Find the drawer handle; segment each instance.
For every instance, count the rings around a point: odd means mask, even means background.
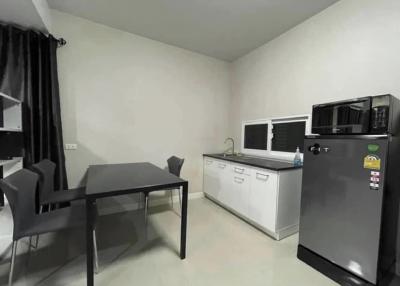
[[[260,180],[267,181],[269,177],[269,175],[262,174],[260,173],[256,173],[256,178]]]
[[[209,160],[206,160],[206,164],[208,165],[212,164],[213,161]]]
[[[226,166],[226,164],[220,163],[219,166],[219,168],[224,169]]]
[[[234,177],[234,181],[237,183],[243,183],[244,181],[244,179],[242,178]]]
[[[235,167],[234,170],[236,173],[243,174],[244,172],[244,168],[239,168]]]

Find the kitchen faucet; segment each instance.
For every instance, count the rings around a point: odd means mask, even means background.
[[[232,147],[228,149],[227,150],[227,151],[231,149],[231,155],[232,155],[236,154],[234,152],[235,149],[234,148],[235,142],[234,144],[234,139],[230,137],[229,137],[227,138],[226,138],[224,143],[225,143],[226,145],[227,141],[231,141],[232,143]]]

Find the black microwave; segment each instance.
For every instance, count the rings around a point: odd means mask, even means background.
[[[391,95],[380,95],[335,102],[324,104],[314,105],[312,113],[312,133],[324,135],[339,134],[393,134],[397,133],[400,117],[400,101],[395,97]]]

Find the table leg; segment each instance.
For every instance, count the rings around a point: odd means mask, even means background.
[[[87,220],[86,231],[86,245],[87,251],[86,249],[87,259],[87,286],[93,286],[94,284],[94,276],[93,269],[94,265],[93,254],[94,256],[93,250],[94,252],[93,245],[93,231],[94,221],[93,215],[94,213],[95,201],[91,199],[86,199],[86,216]]]
[[[4,198],[4,194],[0,189],[0,207],[3,207],[5,204]]]
[[[183,185],[182,192],[182,200],[181,221],[181,236],[180,251],[180,255],[181,259],[185,259],[186,257],[186,244],[187,224],[187,216],[188,196],[188,182],[187,182]]]

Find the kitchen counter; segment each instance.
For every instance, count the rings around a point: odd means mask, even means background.
[[[269,159],[259,158],[255,157],[232,155],[228,155],[224,156],[224,154],[203,154],[203,156],[232,162],[255,167],[272,170],[277,171],[289,170],[294,169],[299,169],[303,166],[296,166],[292,163],[285,162]]]

